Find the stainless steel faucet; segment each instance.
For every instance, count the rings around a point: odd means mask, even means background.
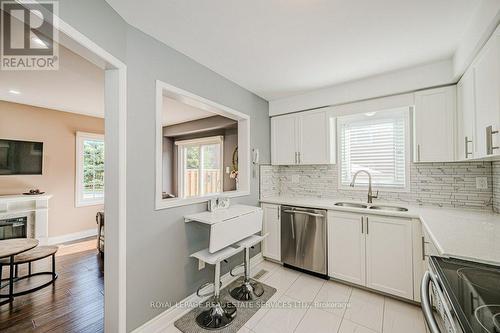
[[[353,176],[352,181],[350,184],[351,187],[354,187],[355,183],[355,181],[359,173],[363,172],[367,174],[368,176],[369,181],[368,190],[368,196],[367,194],[368,199],[368,203],[372,203],[372,199],[374,198],[378,198],[378,189],[376,195],[373,195],[372,192],[372,180],[371,175],[368,171],[364,170],[358,170]]]

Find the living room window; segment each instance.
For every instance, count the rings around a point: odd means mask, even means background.
[[[76,207],[104,204],[104,136],[100,134],[77,132],[76,137],[76,163],[77,169],[76,178]]]
[[[372,176],[372,184],[381,187],[404,190],[408,189],[409,171],[409,108],[398,108],[343,117],[339,118],[338,128],[340,137],[339,149],[340,161],[339,175],[341,187],[347,186],[351,183],[354,173],[360,170],[367,170]],[[356,183],[368,185],[368,177],[362,172],[357,179]]]
[[[175,142],[177,148],[178,164],[178,179],[180,194],[180,198],[186,198],[207,195],[222,192],[223,160],[223,136],[214,136],[188,140],[179,140]]]

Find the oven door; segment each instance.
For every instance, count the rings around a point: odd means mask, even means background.
[[[438,276],[431,271],[426,271],[423,277],[421,287],[421,305],[424,317],[430,332],[431,333],[439,333],[443,332],[450,333],[462,333],[460,326],[455,321],[447,297],[446,297],[439,280]],[[434,305],[436,311],[432,310]],[[436,312],[437,316],[434,315]]]

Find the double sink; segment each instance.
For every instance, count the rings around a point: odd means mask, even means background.
[[[408,211],[408,209],[403,207],[394,206],[382,205],[370,205],[360,203],[344,202],[338,202],[334,204],[337,206],[351,208],[367,209],[380,210],[391,211],[404,212]]]

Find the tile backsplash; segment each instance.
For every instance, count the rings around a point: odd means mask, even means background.
[[[493,208],[495,212],[500,213],[500,161],[497,161],[492,163],[493,185]]]
[[[412,163],[410,171],[410,189],[406,192],[400,192],[392,191],[381,188],[378,200],[389,201],[429,206],[450,207],[489,210],[495,205],[497,210],[500,205],[500,162],[461,162],[459,163]],[[278,166],[262,165],[261,170],[261,198],[280,195],[294,197],[343,198],[358,200],[366,200],[366,189],[360,190],[338,189],[338,172],[337,165],[318,165]],[[487,177],[488,189],[476,189],[476,177]],[[494,176],[496,181],[494,186],[493,181]],[[374,190],[378,189],[374,185]]]

